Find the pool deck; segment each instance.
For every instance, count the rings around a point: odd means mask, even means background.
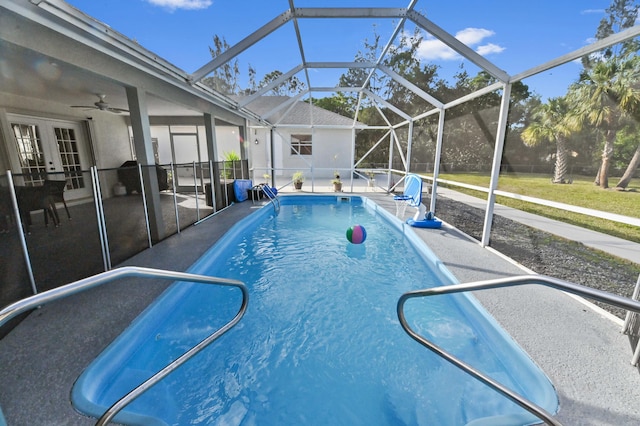
[[[557,419],[566,425],[640,425],[640,374],[630,363],[632,351],[627,337],[620,333],[620,321],[587,303],[561,292],[537,285],[480,292],[475,295],[551,379],[560,397],[560,410]],[[76,413],[69,402],[71,387],[84,368],[167,286],[167,282],[146,279],[127,279],[80,294],[42,308],[31,314],[0,342],[0,404],[9,426],[54,425],[93,425],[95,420]],[[414,229],[459,281],[463,282],[525,274],[521,267],[493,250],[483,248],[457,230],[446,225],[441,229]],[[259,206],[245,202],[236,204],[198,225],[194,226],[135,256],[123,264],[184,271],[232,225]],[[382,192],[361,193],[393,213],[396,213],[393,197]],[[407,209],[406,218],[411,216],[411,209]]]

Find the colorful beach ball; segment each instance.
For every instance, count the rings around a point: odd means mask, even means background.
[[[349,241],[354,244],[359,244],[363,243],[366,239],[367,235],[366,230],[363,226],[359,225],[354,225],[348,229],[346,233],[346,236]]]

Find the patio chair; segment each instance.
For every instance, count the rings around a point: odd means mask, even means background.
[[[59,218],[54,199],[55,199],[44,186],[36,186],[32,187],[16,186],[16,196],[18,203],[19,210],[22,222],[26,233],[30,234],[31,219],[30,212],[33,211],[43,209],[44,212],[45,226],[48,226],[50,216],[56,228],[59,224]]]
[[[46,192],[51,196],[54,203],[61,203],[63,204],[69,220],[71,220],[71,216],[67,205],[64,196],[64,191],[67,184],[67,180],[46,180],[43,182],[43,186]]]

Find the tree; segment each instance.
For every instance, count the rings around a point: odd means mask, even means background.
[[[628,115],[634,118],[636,130],[640,119],[640,57],[634,56],[626,62],[621,80],[625,81],[624,86],[620,88],[620,106]],[[616,187],[624,190],[630,182],[635,172],[640,165],[640,140],[636,149],[624,173]]]
[[[600,52],[583,57],[582,61],[585,68],[581,78],[581,83],[585,80],[590,89],[581,89],[583,97],[590,93],[594,96],[611,96],[615,104],[626,114],[637,115],[638,92],[637,53],[640,48],[640,40],[633,38],[607,48]],[[640,7],[635,0],[612,0],[611,4],[606,10],[607,16],[601,20],[596,32],[596,39],[600,40],[636,24]],[[606,106],[598,107],[595,103],[595,98],[589,99],[584,97],[578,101],[591,101],[588,103],[598,111],[588,112],[584,109],[581,114],[590,115],[589,121],[593,124],[600,122],[605,124],[605,140],[601,166],[595,182],[604,188],[608,187],[608,171],[613,153],[616,131],[612,126],[616,124],[606,119],[615,119],[613,108],[610,102],[608,112]],[[623,177],[618,184],[618,188],[626,188],[640,161],[640,143],[635,154],[632,158]],[[588,80],[598,79],[598,73],[616,80],[616,84],[611,84],[609,90],[603,87],[601,92],[595,88],[598,84],[590,84]],[[625,74],[617,77],[614,72],[620,72]],[[605,86],[605,82],[600,80],[600,85]]]
[[[296,76],[293,76],[278,86],[274,87],[271,91],[275,96],[290,96],[295,95],[306,89],[306,84],[299,80]],[[282,76],[282,72],[278,70],[274,70],[264,76],[258,85],[258,89],[265,87]]]
[[[249,63],[248,68],[248,87],[242,88],[240,82],[240,66],[237,58],[234,58],[215,69],[211,75],[202,79],[202,83],[221,93],[229,95],[249,95],[266,86],[281,76],[282,72],[278,70],[271,71],[265,75],[259,83],[256,83],[256,70]],[[294,75],[282,84],[272,89],[273,94],[283,96],[296,94],[305,89],[307,86]],[[214,35],[213,39],[214,43],[213,47],[208,47],[212,58],[215,58],[225,51],[230,48],[225,38]]]
[[[421,64],[418,55],[418,50],[423,40],[422,34],[417,27],[412,34],[402,33],[398,42],[390,47],[384,61],[385,65],[427,93],[434,95],[439,81],[437,74],[438,66],[431,64]],[[427,102],[415,93],[393,79],[386,78],[380,95],[392,104],[410,115],[416,115],[428,108],[433,108]]]
[[[235,94],[239,91],[239,86],[238,82],[240,73],[239,64],[237,59],[232,59],[214,70],[211,75],[202,79],[202,83],[210,87],[219,92],[226,94]],[[213,59],[215,58],[223,52],[227,50],[230,46],[224,37],[220,38],[217,34],[213,36],[214,46],[208,48]]]
[[[568,175],[568,157],[567,138],[576,128],[567,117],[568,103],[564,97],[550,98],[547,103],[541,104],[533,110],[532,117],[532,121],[522,132],[521,137],[525,144],[529,146],[535,146],[548,141],[556,144],[556,159],[553,183],[565,183],[569,182]]]
[[[315,99],[313,99],[313,103],[319,107],[334,112],[343,116],[353,118],[355,113],[355,105],[352,97],[345,96],[343,92],[338,92],[336,95]]]
[[[461,147],[456,155],[460,158],[452,158],[451,151],[447,153],[449,161],[459,162],[462,155],[467,157],[465,161],[470,162],[483,161],[488,164],[493,155],[499,116],[499,109],[502,98],[502,90],[497,90],[470,100],[453,108],[447,109],[447,120],[456,120],[456,124],[448,129],[448,133],[458,133],[455,143],[450,136],[446,139],[449,144],[456,143]],[[530,116],[532,97],[528,86],[519,81],[512,84],[509,102],[509,110],[505,138],[505,147],[503,151],[502,164],[507,170],[512,169],[511,162],[523,162],[522,157],[531,152],[523,146],[520,134]],[[444,99],[456,99],[494,84],[497,80],[485,71],[481,71],[472,77],[462,67],[459,72],[454,75],[455,83],[454,87],[446,87],[441,90],[446,92]],[[466,146],[469,151],[484,152],[484,160],[477,158],[470,158],[464,150]],[[539,103],[538,99],[535,104]]]
[[[639,6],[635,4],[635,0],[613,0],[610,6],[605,11],[608,15],[601,19],[595,35],[596,40],[601,40],[622,30],[635,26],[638,16]],[[594,63],[602,59],[606,60],[612,58],[625,56],[637,52],[640,48],[640,41],[636,39],[629,39],[617,45],[611,46],[602,51],[597,54],[583,57],[582,61],[585,69],[591,68]]]
[[[351,68],[340,76],[338,86],[343,87],[351,87],[358,88],[363,86],[371,71],[371,70],[364,68]],[[379,44],[380,40],[380,36],[376,32],[374,26],[374,31],[373,42],[366,39],[363,41],[364,45],[364,51],[358,51],[355,56],[354,61],[357,62],[376,62],[381,49]],[[379,85],[375,72],[369,81],[369,88],[376,94],[379,90],[380,83]]]
[[[601,188],[608,188],[608,178],[617,132],[621,124],[621,119],[633,111],[637,111],[640,103],[640,91],[637,86],[640,79],[640,69],[637,56],[631,57],[615,57],[597,62],[591,69],[583,73],[578,83],[571,86],[569,96],[573,106],[570,117],[576,127],[580,127],[586,122],[600,128],[604,135],[604,141],[601,165],[595,181]]]
[[[639,143],[624,173],[620,180],[616,186],[616,188],[622,189],[626,189],[632,178],[635,172],[640,165],[640,145]]]

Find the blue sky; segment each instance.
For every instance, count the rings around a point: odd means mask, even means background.
[[[500,68],[513,75],[582,47],[591,42],[599,22],[604,17],[611,0],[552,1],[548,0],[525,1],[499,0],[480,2],[476,0],[437,1],[417,0],[416,10],[484,56]],[[66,0],[71,4],[91,16],[103,22],[187,72],[192,73],[210,60],[209,48],[215,35],[223,36],[232,46],[289,8],[289,0]],[[374,26],[385,43],[396,24],[393,20],[305,19],[299,21],[307,61],[351,61],[366,39],[372,40]],[[292,24],[287,24],[238,57],[241,70],[245,75],[249,65],[258,70],[258,80],[266,73],[276,69],[285,72],[302,62]],[[578,63],[570,63],[524,82],[545,98],[564,94],[568,85],[576,79],[581,68]],[[440,75],[445,77],[456,72],[461,65],[462,59],[428,36],[420,49],[423,61],[434,63],[441,67]],[[295,0],[295,7],[407,7],[410,0]],[[343,70],[311,70],[310,77],[314,86],[334,86]],[[472,63],[464,62],[465,69],[473,76],[478,70]],[[408,24],[405,31],[413,31],[414,25]]]

